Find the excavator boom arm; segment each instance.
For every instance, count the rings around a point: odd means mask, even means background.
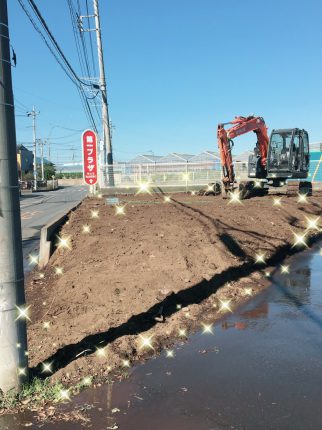
[[[256,133],[257,137],[258,147],[260,155],[260,163],[265,170],[267,160],[269,137],[268,139],[267,128],[264,119],[260,117],[256,117],[252,116],[248,117],[242,117],[237,117],[229,123],[223,124],[219,124],[217,130],[218,145],[220,153],[222,169],[223,169],[223,181],[225,185],[233,184],[235,181],[235,175],[231,151],[233,144],[232,139],[252,131]],[[223,127],[228,124],[232,124],[234,126],[227,130]]]

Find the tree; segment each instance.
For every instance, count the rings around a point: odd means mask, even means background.
[[[54,164],[50,162],[46,163],[44,163],[44,178],[45,180],[49,180],[52,179],[52,176],[55,176],[56,172],[56,168]],[[39,165],[37,169],[38,177],[40,180],[41,178],[41,168]]]

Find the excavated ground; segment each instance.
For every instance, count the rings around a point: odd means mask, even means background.
[[[222,300],[231,300],[229,305],[232,309],[250,298],[250,293],[259,293],[268,283],[268,273],[279,267],[282,260],[297,250],[303,249],[304,244],[294,247],[294,233],[305,234],[305,240],[314,241],[321,235],[321,228],[308,230],[308,219],[315,219],[321,215],[321,193],[309,198],[307,203],[298,203],[297,198],[282,196],[281,205],[274,205],[274,196],[259,197],[233,204],[219,197],[207,197],[173,194],[171,202],[164,202],[164,195],[141,195],[120,197],[126,215],[115,215],[115,208],[106,204],[105,199],[87,198],[71,216],[61,232],[61,237],[70,238],[70,249],[62,248],[55,251],[41,277],[38,271],[31,272],[27,285],[27,304],[31,306],[31,321],[28,325],[29,357],[33,375],[44,377],[42,362],[52,362],[53,380],[61,379],[68,386],[89,375],[102,380],[129,363],[146,358],[184,338],[183,330],[193,330],[222,317],[227,310],[222,309]],[[152,348],[142,345],[142,337],[151,337]],[[264,254],[265,264],[255,263],[257,254]],[[91,210],[99,211],[99,218],[91,218]],[[83,233],[83,225],[90,225],[90,233]],[[61,268],[64,274],[56,274],[56,268]]]

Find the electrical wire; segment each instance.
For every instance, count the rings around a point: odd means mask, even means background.
[[[96,61],[95,63],[94,57],[94,53],[92,36],[92,32],[89,32],[90,47],[91,53],[92,62],[93,68],[94,76],[97,76]],[[89,9],[88,0],[86,0],[86,11],[87,17],[88,27],[90,27],[90,23],[89,14],[90,16]]]
[[[38,9],[33,0],[27,0],[36,14],[43,27],[48,35],[49,35],[50,39],[60,54],[64,61],[61,60],[53,49],[44,35],[29,12],[26,6],[23,2],[23,0],[18,0],[19,3],[35,29],[39,34],[50,51],[56,60],[70,80],[75,84],[79,94],[83,108],[85,112],[89,122],[95,131],[97,132],[97,127],[85,93],[81,85],[96,87],[92,84],[83,83],[78,77],[76,73],[68,61],[49,29],[44,19],[41,15]]]
[[[71,19],[75,42],[77,55],[79,60],[80,67],[84,76],[87,74],[90,78],[91,70],[89,64],[88,55],[83,33],[80,27],[78,25],[78,31],[77,28],[76,22],[79,22],[81,14],[80,4],[79,0],[77,2],[78,7],[78,11],[74,8],[73,0],[67,0],[68,5]],[[98,121],[101,122],[101,116],[99,112],[96,104],[94,104],[95,109]],[[92,97],[86,96],[87,100],[92,100],[96,98],[100,90],[98,90]]]
[[[73,76],[76,81],[77,81],[81,84],[87,86],[92,87],[95,85],[84,82],[80,79],[67,59],[55,38],[51,32],[46,22],[35,3],[34,0],[27,0],[43,27],[47,34],[59,53],[65,64]]]

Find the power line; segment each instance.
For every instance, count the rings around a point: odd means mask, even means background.
[[[84,76],[87,74],[90,79],[91,72],[88,59],[88,55],[85,41],[84,36],[82,30],[80,26],[80,20],[81,14],[80,3],[81,2],[77,1],[78,9],[78,13],[73,4],[73,0],[67,0],[68,5],[70,14],[76,49],[77,54],[81,70]],[[97,116],[98,121],[101,122],[101,116],[95,103],[94,105]],[[96,98],[99,92],[99,89],[96,94],[91,97],[86,96],[88,100]]]
[[[83,85],[93,87],[99,87],[94,84],[88,84],[80,79],[67,59],[55,38],[51,32],[46,22],[35,3],[34,0],[27,0],[41,23],[47,34],[59,53],[65,64],[70,71],[76,81]]]
[[[65,73],[74,84],[75,84],[80,96],[83,107],[90,124],[91,124],[95,131],[97,131],[96,124],[87,99],[81,84],[87,86],[89,86],[100,89],[98,85],[92,84],[88,84],[81,81],[63,53],[61,49],[49,29],[44,19],[40,13],[38,9],[33,0],[27,0],[36,14],[43,27],[48,35],[49,35],[50,39],[58,51],[63,60],[63,61],[59,58],[38,26],[32,17],[23,1],[24,0],[18,0],[23,10],[29,19],[31,23],[35,29],[37,31],[52,54]]]
[[[18,1],[34,28],[38,33],[54,57],[65,73],[71,81],[75,84],[74,80],[70,75],[52,48],[36,23],[31,15],[23,2],[23,0],[18,0]]]
[[[83,129],[75,129],[62,126],[56,124],[52,124],[52,123],[50,124],[54,126],[52,127],[55,127],[66,130],[78,132],[83,132]]]
[[[97,74],[96,63],[94,57],[94,53],[92,36],[92,32],[89,32],[89,36],[90,44],[91,55],[93,67],[94,76],[98,75]],[[86,11],[87,17],[88,27],[90,27],[89,9],[88,0],[86,0]]]
[[[77,135],[75,134],[79,134],[79,131],[78,131],[76,132],[75,132],[71,134],[65,136],[55,137],[51,137],[51,140],[58,140],[67,138]]]

